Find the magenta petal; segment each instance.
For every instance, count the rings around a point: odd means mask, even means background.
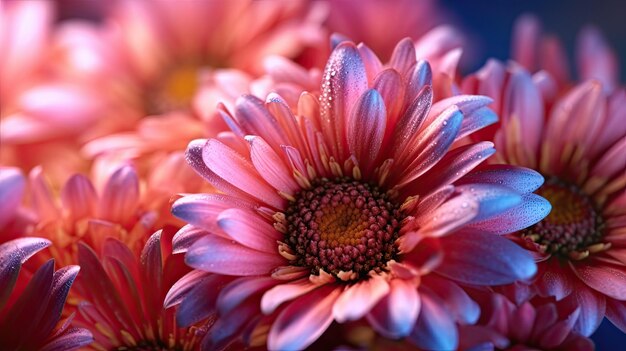
[[[228,275],[243,276],[268,274],[275,268],[286,264],[286,260],[277,252],[273,254],[258,251],[246,247],[215,235],[209,235],[197,241],[188,251],[185,256],[185,263],[194,268],[210,272]]]
[[[347,123],[346,128],[349,147],[351,153],[356,156],[364,170],[370,169],[374,160],[377,158],[385,133],[387,121],[387,116],[385,104],[381,95],[375,89],[370,89],[363,94],[356,103],[356,105],[352,111],[351,118],[347,119]]]
[[[269,112],[265,106],[265,102],[254,96],[250,95],[243,95],[237,99],[235,110],[235,117],[245,135],[257,135],[261,137],[276,151],[280,149],[280,145],[288,144],[287,140],[283,137],[284,133],[275,117]],[[211,164],[207,161],[207,165],[211,168]]]
[[[443,279],[435,274],[431,274],[424,277],[423,283],[427,286],[439,297],[444,301],[450,312],[454,314],[456,320],[460,321],[467,324],[475,324],[480,314],[480,308],[477,303],[473,301],[461,287],[448,279]]]
[[[274,254],[278,252],[278,248],[277,240],[281,239],[281,233],[276,230],[272,225],[262,218],[250,211],[235,208],[231,208],[224,211],[218,216],[217,221],[220,228],[233,239],[244,246],[264,252]]]
[[[586,264],[575,265],[570,262],[570,265],[578,277],[586,284],[597,291],[603,294],[618,300],[626,300],[626,271],[622,268],[607,265],[601,266],[586,265]]]
[[[10,221],[16,213],[21,201],[26,182],[24,177],[19,169],[15,168],[0,168],[0,229]]]
[[[258,299],[253,298],[244,302],[228,314],[221,316],[217,320],[208,331],[203,340],[200,349],[203,350],[224,350],[232,342],[234,338],[238,337],[248,323],[254,323],[256,319],[260,315]]]
[[[605,297],[584,286],[577,284],[574,289],[571,295],[566,298],[566,302],[575,307],[580,307],[580,312],[573,329],[585,336],[590,336],[599,326],[604,316],[606,309],[606,301]]]
[[[92,343],[94,338],[90,331],[86,329],[80,328],[72,328],[67,330],[60,335],[55,337],[40,349],[40,351],[61,351],[74,350]]]
[[[333,321],[332,308],[340,292],[339,289],[333,286],[327,285],[305,295],[289,304],[277,317],[270,330],[267,343],[268,349],[273,350],[293,350],[304,349],[314,342],[330,325]]]
[[[53,276],[53,280],[52,289],[50,293],[50,302],[41,322],[38,326],[37,331],[32,337],[36,339],[42,338],[51,333],[59,320],[69,291],[80,269],[80,266],[67,266],[56,271]]]
[[[537,268],[532,257],[528,252],[507,239],[495,235],[476,232],[464,232],[441,238],[442,249],[445,254],[442,265],[435,269],[437,273],[462,283],[481,285],[499,285],[511,283],[520,279],[529,279],[536,273]]]
[[[271,185],[276,189],[282,192],[293,196],[300,188],[294,179],[292,173],[288,167],[281,159],[279,155],[261,137],[253,136],[248,136],[247,139],[251,146],[250,155],[252,163],[260,175]]]
[[[350,42],[343,42],[334,49],[329,58],[323,75],[321,103],[322,128],[330,139],[326,140],[332,148],[332,154],[338,159],[346,159],[348,148],[345,136],[346,119],[351,115],[353,106],[360,96],[364,93],[368,86],[367,75],[365,65],[356,46]]]
[[[209,169],[224,180],[237,188],[253,197],[266,203],[267,204],[276,208],[282,208],[284,205],[284,201],[278,194],[276,190],[262,179],[252,164],[242,156],[234,150],[215,139],[210,139],[205,146],[203,150],[203,160],[208,165]]]
[[[0,245],[0,288],[0,309],[4,306],[12,291],[19,273],[22,264],[37,252],[49,246],[52,243],[47,239],[29,237],[16,239]]]
[[[377,303],[367,316],[367,319],[374,329],[385,337],[394,339],[406,336],[410,333],[420,312],[420,299],[415,284],[411,282],[400,279],[393,279],[389,282],[390,292]]]
[[[456,350],[458,343],[458,334],[457,327],[450,313],[446,308],[444,302],[431,292],[425,289],[420,289],[421,305],[421,310],[414,328],[409,336],[409,340],[414,344],[421,348],[429,350]]]
[[[522,197],[517,193],[508,188],[496,185],[482,184],[457,185],[456,189],[466,196],[479,204],[479,209],[477,214],[473,219],[473,223],[480,222],[491,219],[498,218],[508,210],[513,208],[522,203]]]
[[[193,194],[181,198],[175,201],[172,207],[171,211],[173,215],[193,225],[209,231],[214,231],[218,230],[217,219],[218,215],[225,210],[231,208],[250,208],[254,207],[251,203],[237,197],[219,194]]]
[[[205,319],[215,312],[216,308],[215,302],[219,293],[218,287],[224,277],[217,275],[211,275],[205,279],[197,280],[194,283],[186,293],[179,306],[176,315],[177,324],[181,327],[187,327]]]
[[[185,225],[175,234],[172,240],[172,253],[174,254],[183,253],[187,251],[189,247],[190,247],[198,240],[209,233],[205,230],[191,225]]]
[[[390,60],[389,65],[403,75],[417,62],[415,46],[410,38],[403,38],[395,47]]]

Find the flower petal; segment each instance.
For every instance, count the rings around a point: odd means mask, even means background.
[[[543,176],[539,173],[531,169],[508,165],[501,165],[489,165],[479,170],[470,173],[458,180],[457,184],[463,184],[480,183],[504,186],[523,194],[532,192],[539,188],[544,182]]]
[[[16,168],[0,168],[0,229],[12,219],[16,212],[22,200],[22,197],[26,183],[25,179],[20,170]]]
[[[577,276],[587,285],[597,291],[603,294],[618,300],[626,300],[626,272],[623,267],[619,268],[605,264],[601,266],[595,266],[591,264],[574,264],[570,262],[570,265]]]
[[[277,253],[271,254],[254,250],[215,235],[210,235],[204,237],[196,242],[188,251],[185,256],[185,263],[192,267],[197,269],[220,274],[240,276],[259,275],[269,274],[273,269],[279,266],[285,265],[285,259]]]
[[[394,339],[406,336],[410,333],[414,326],[420,311],[420,299],[417,291],[417,287],[410,281],[399,279],[392,279],[389,283],[389,293],[379,301],[367,315],[367,319],[374,329],[385,337]]]
[[[429,350],[456,350],[458,343],[458,331],[450,313],[446,308],[444,302],[431,292],[425,289],[420,289],[421,309],[416,324],[408,337],[411,342],[421,348]]]
[[[366,171],[372,168],[373,162],[377,157],[382,143],[386,128],[387,116],[385,104],[381,95],[374,89],[368,90],[360,97],[352,111],[351,117],[347,122],[346,128],[349,147],[351,153],[356,156],[359,161],[359,165]]]
[[[264,293],[261,302],[261,309],[266,314],[270,314],[283,303],[298,297],[316,288],[318,285],[311,283],[307,277],[287,284],[282,284],[278,285]]]
[[[333,315],[336,321],[340,323],[359,319],[369,312],[376,303],[389,292],[389,286],[383,277],[373,277],[367,280],[359,282],[345,289],[335,303],[333,307]]]
[[[333,320],[332,313],[332,308],[341,290],[333,286],[324,286],[316,290],[301,297],[287,306],[278,316],[271,328],[269,332],[267,344],[268,348],[272,350],[294,350],[303,349],[307,347],[311,344],[329,327]]]
[[[222,289],[217,300],[217,307],[221,315],[225,315],[232,311],[244,301],[251,296],[262,292],[279,283],[280,282],[269,277],[242,277],[231,282]]]
[[[532,193],[523,195],[521,204],[506,210],[493,218],[470,224],[469,227],[488,233],[495,234],[505,234],[514,232],[528,227],[540,221],[548,215],[552,207],[548,200],[535,194]]]
[[[99,205],[98,211],[103,219],[116,223],[126,223],[135,216],[139,200],[139,182],[137,174],[133,167],[129,166],[122,166],[112,174],[105,186]]]
[[[294,179],[290,171],[277,153],[261,137],[253,136],[246,137],[251,146],[250,155],[252,163],[262,178],[276,189],[282,192],[293,196],[300,188]]]
[[[242,209],[232,208],[224,211],[218,216],[217,221],[220,228],[233,239],[244,246],[264,252],[273,253],[277,253],[277,241],[283,236],[271,224],[254,213]]]
[[[530,279],[536,272],[537,268],[531,255],[526,251],[509,240],[495,235],[476,232],[464,232],[441,238],[444,254],[444,261],[435,271],[444,276],[463,283],[479,285],[499,285],[511,283],[519,279]]]

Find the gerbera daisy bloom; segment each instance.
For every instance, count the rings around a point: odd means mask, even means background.
[[[68,266],[55,271],[53,259],[40,266],[33,274],[21,267],[34,254],[50,245],[49,241],[44,239],[28,237],[13,240],[0,245],[0,344],[3,350],[39,350],[43,351],[62,350],[74,350],[93,342],[93,337],[87,329],[71,327],[73,315],[63,321],[59,322],[66,298],[74,280],[79,270],[79,266]]]
[[[94,173],[99,175],[91,178],[80,174],[73,174],[59,191],[49,186],[41,169],[36,167],[30,174],[30,179],[25,206],[33,212],[34,223],[24,235],[36,233],[52,241],[53,245],[49,251],[52,257],[64,264],[77,264],[77,242],[82,241],[99,251],[108,237],[116,238],[126,244],[134,252],[139,253],[145,242],[156,229],[168,224],[176,225],[180,222],[168,213],[172,191],[185,191],[185,187],[180,185],[194,180],[185,178],[186,172],[168,173],[177,169],[184,165],[184,159],[172,161],[162,169],[153,172],[150,179],[139,178],[134,168],[129,164],[95,168]]]
[[[498,152],[495,157],[498,162],[533,168],[546,177],[546,183],[536,192],[551,202],[553,210],[544,220],[529,228],[518,232],[512,238],[517,242],[523,244],[536,255],[539,269],[534,286],[543,296],[554,296],[559,300],[571,294],[575,303],[582,307],[576,327],[583,335],[590,335],[597,327],[606,313],[609,319],[625,331],[624,302],[626,298],[626,228],[624,220],[626,216],[626,153],[626,93],[622,87],[608,96],[600,81],[590,80],[579,84],[552,101],[541,97],[542,80],[536,81],[524,69],[514,64],[506,68],[493,60],[480,72],[465,82],[466,92],[479,92],[488,87],[497,93],[493,95],[501,109],[501,119],[494,138]]]
[[[580,312],[580,308],[543,299],[536,299],[517,305],[501,294],[485,292],[474,292],[471,296],[481,303],[481,315],[476,325],[466,325],[460,327],[460,350],[524,350],[529,349],[538,350],[589,351],[594,350],[593,342],[589,339],[574,331],[573,327]]]
[[[164,297],[173,283],[190,270],[184,264],[182,255],[171,255],[171,239],[176,230],[170,228],[154,233],[147,241],[140,255],[136,254],[119,240],[111,238],[107,239],[100,252],[96,252],[86,244],[80,242],[78,250],[79,262],[82,269],[81,274],[76,283],[76,299],[80,300],[76,324],[92,331],[95,339],[91,347],[97,350],[141,349],[160,350],[196,350],[205,330],[194,326],[187,328],[179,328],[176,322],[174,309],[164,309],[163,304]]]
[[[481,171],[470,171],[494,152],[491,142],[463,145],[450,150],[454,141],[494,121],[494,114],[485,107],[491,100],[480,96],[460,96],[432,104],[431,72],[427,61],[417,61],[414,44],[409,39],[399,42],[388,65],[383,65],[367,46],[345,42],[336,46],[324,71],[320,98],[303,91],[295,114],[278,94],[270,94],[265,102],[253,96],[241,96],[232,114],[222,107],[221,112],[233,131],[220,138],[190,142],[186,155],[191,166],[221,192],[185,196],[175,202],[171,212],[189,223],[174,237],[174,252],[185,252],[185,262],[195,269],[174,286],[165,305],[180,303],[201,306],[192,312],[201,314],[216,308],[221,316],[202,342],[205,350],[221,346],[240,334],[253,345],[267,344],[270,349],[302,349],[314,342],[334,320],[341,323],[366,318],[374,329],[390,338],[405,338],[425,349],[449,349],[457,347],[456,321],[472,324],[478,316],[478,307],[456,283],[503,284],[532,277],[535,271],[531,256],[521,248],[498,235],[527,227],[545,216],[551,206],[542,198],[530,193],[544,181],[536,172],[516,167],[491,167]],[[206,307],[206,288],[192,289],[214,275],[237,279],[224,286],[215,303]],[[190,319],[187,312],[180,312],[179,318]]]

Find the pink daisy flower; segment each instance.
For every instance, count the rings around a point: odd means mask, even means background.
[[[61,350],[74,350],[87,345],[94,341],[91,333],[86,329],[70,327],[73,316],[59,322],[66,298],[74,280],[79,270],[79,266],[68,266],[55,271],[54,266],[54,260],[49,260],[32,273],[22,269],[22,265],[34,254],[50,245],[48,240],[30,237],[17,239],[4,243],[0,245],[0,344],[4,350],[40,350],[44,351]]]
[[[580,312],[580,308],[568,306],[562,303],[555,303],[538,299],[527,301],[517,305],[502,295],[496,293],[480,292],[475,292],[471,295],[481,304],[481,315],[476,325],[465,325],[460,327],[460,350],[519,350],[590,351],[595,349],[591,340],[574,331],[573,327]]]
[[[163,304],[164,297],[173,283],[190,270],[184,264],[182,255],[171,255],[171,239],[175,231],[170,228],[155,233],[148,239],[140,255],[136,254],[121,241],[111,238],[107,239],[100,252],[96,252],[86,244],[80,242],[78,250],[78,260],[82,270],[76,285],[75,299],[80,300],[76,324],[92,331],[95,339],[91,347],[97,350],[128,349],[195,350],[205,330],[197,327],[181,328],[177,326],[174,309],[164,309]]]
[[[605,314],[615,324],[626,331],[625,307],[626,293],[626,156],[626,94],[623,88],[615,89],[609,96],[600,81],[590,80],[579,84],[553,99],[541,92],[549,74],[541,72],[533,76],[514,63],[506,68],[494,61],[463,84],[467,92],[483,92],[491,90],[501,113],[501,120],[495,132],[495,144],[499,147],[495,159],[499,162],[532,168],[541,173],[548,181],[536,192],[550,201],[554,209],[542,222],[515,234],[512,238],[532,251],[538,262],[538,274],[533,285],[543,296],[554,296],[559,300],[569,295],[573,303],[582,306],[576,329],[584,335],[589,335],[597,328]]]
[[[455,323],[473,323],[479,315],[478,307],[456,284],[498,285],[532,277],[535,272],[531,257],[523,249],[498,235],[527,227],[544,217],[551,207],[544,199],[531,193],[544,181],[536,172],[514,167],[488,167],[481,171],[471,171],[494,152],[490,142],[453,146],[455,141],[495,121],[493,113],[485,107],[491,100],[480,96],[459,96],[432,104],[431,71],[426,61],[417,61],[415,47],[409,39],[399,42],[389,63],[384,66],[368,47],[344,41],[335,48],[324,71],[320,98],[303,91],[295,114],[278,94],[270,94],[265,102],[250,95],[239,98],[233,114],[222,107],[220,111],[233,131],[214,139],[192,141],[187,150],[188,163],[220,192],[184,196],[173,204],[172,213],[189,223],[174,238],[174,252],[185,252],[185,263],[196,269],[176,283],[166,298],[166,307],[179,303],[197,308],[179,312],[179,318],[195,322],[195,317],[217,310],[220,317],[203,341],[203,349],[219,348],[241,335],[247,343],[275,349],[300,349],[309,346],[335,321],[340,323],[366,318],[374,329],[388,338],[406,338],[423,349],[454,349],[459,339]]]

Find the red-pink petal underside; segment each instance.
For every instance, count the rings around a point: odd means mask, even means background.
[[[283,303],[298,297],[316,288],[318,286],[312,283],[307,277],[285,284],[280,284],[269,290],[263,295],[261,302],[261,309],[266,314],[270,314],[279,306]]]
[[[626,271],[621,267],[615,267],[606,265],[602,266],[595,266],[591,264],[574,264],[570,263],[570,265],[578,277],[586,284],[597,291],[610,297],[620,300],[626,300]]]
[[[360,165],[366,172],[373,167],[373,163],[377,157],[384,137],[387,121],[387,114],[384,102],[382,97],[375,89],[370,89],[361,96],[354,107],[351,116],[347,121],[346,129],[349,147],[351,154],[355,155]]]
[[[420,311],[420,298],[417,291],[417,287],[411,281],[399,279],[394,279],[389,282],[389,293],[379,301],[369,313],[367,319],[374,329],[386,337],[393,338],[400,338],[409,334],[413,327]]]
[[[98,211],[103,219],[116,223],[125,223],[133,217],[137,208],[139,200],[139,182],[138,177],[133,167],[129,166],[123,166],[112,174],[105,186],[99,205]]]
[[[336,321],[340,323],[359,319],[369,312],[378,301],[389,293],[389,286],[385,278],[377,277],[373,277],[367,280],[359,282],[347,288],[342,293],[333,306],[333,315]]]
[[[287,350],[304,349],[314,342],[330,325],[333,321],[332,308],[340,292],[339,288],[332,285],[328,285],[320,288],[303,296],[291,303],[278,315],[269,332],[267,345],[270,350]]]
[[[293,196],[300,188],[294,179],[292,173],[276,151],[269,146],[261,137],[253,136],[246,137],[251,146],[250,151],[250,156],[252,163],[262,178],[276,189],[285,193]]]

